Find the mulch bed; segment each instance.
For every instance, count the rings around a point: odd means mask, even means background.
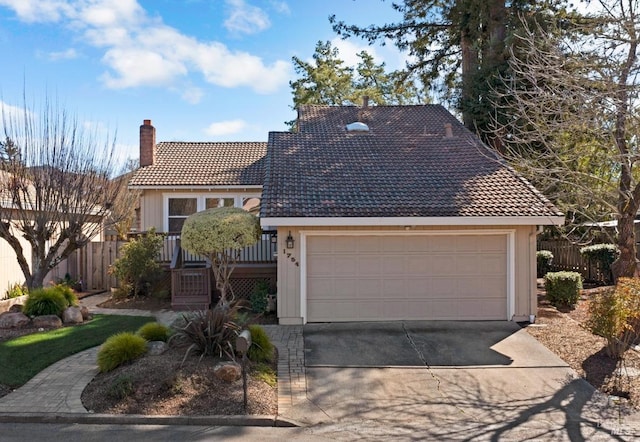
[[[603,393],[619,397],[633,407],[640,408],[640,354],[633,348],[626,351],[622,360],[611,359],[605,352],[606,340],[591,333],[585,326],[588,316],[588,306],[592,298],[608,288],[600,287],[583,290],[576,306],[571,309],[556,309],[546,300],[544,291],[540,290],[538,294],[538,314],[535,325],[526,327],[528,332],[572,367],[578,374]]]

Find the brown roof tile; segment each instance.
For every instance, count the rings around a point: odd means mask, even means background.
[[[266,151],[266,142],[162,142],[158,144],[155,164],[137,169],[128,185],[134,187],[193,186],[214,186],[237,185],[258,186],[262,185],[264,178],[264,158]]]
[[[358,107],[305,106],[300,111],[301,118],[300,133],[270,133],[265,182],[261,207],[263,217],[389,217],[558,216],[560,212],[527,182],[506,165],[441,106],[383,106],[368,108],[368,133],[346,133],[345,126],[357,117]],[[444,137],[444,123],[452,123],[454,137]]]

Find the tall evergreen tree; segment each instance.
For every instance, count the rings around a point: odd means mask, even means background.
[[[375,24],[365,27],[350,25],[338,20],[335,15],[330,17],[335,31],[345,38],[353,36],[364,38],[370,43],[390,40],[401,50],[407,51],[413,61],[408,62],[406,69],[407,75],[417,74],[424,85],[430,85],[440,98],[457,106],[467,127],[473,130],[477,129],[488,142],[499,147],[499,143],[487,135],[486,128],[495,109],[490,105],[494,100],[493,94],[499,79],[508,69],[508,50],[519,27],[521,16],[531,20],[538,16],[562,18],[564,0],[404,0],[392,2],[392,7],[402,14],[402,20],[396,23]]]

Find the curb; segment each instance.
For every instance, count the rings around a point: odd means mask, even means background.
[[[86,424],[109,424],[132,425],[189,425],[212,426],[243,426],[266,427],[300,427],[298,423],[278,416],[264,415],[247,416],[241,415],[183,416],[161,415],[152,416],[144,415],[124,415],[81,413],[0,413],[0,423],[63,423]]]

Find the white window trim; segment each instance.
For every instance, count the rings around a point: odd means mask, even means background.
[[[387,231],[383,230],[377,231],[341,231],[299,230],[300,240],[300,313],[303,325],[307,323],[307,237],[312,236],[409,236],[472,235],[505,235],[507,243],[506,263],[507,271],[506,281],[507,287],[507,303],[506,320],[512,320],[515,313],[515,235],[516,233],[514,229],[485,229],[473,230],[437,230],[403,231],[391,230]]]
[[[206,199],[215,198],[234,198],[234,207],[243,208],[243,200],[246,198],[261,198],[261,192],[237,193],[222,193],[200,192],[183,193],[163,193],[163,208],[162,212],[163,220],[163,231],[168,233],[169,215],[169,200],[174,199],[187,198],[196,199],[197,203],[197,213],[206,209]]]

